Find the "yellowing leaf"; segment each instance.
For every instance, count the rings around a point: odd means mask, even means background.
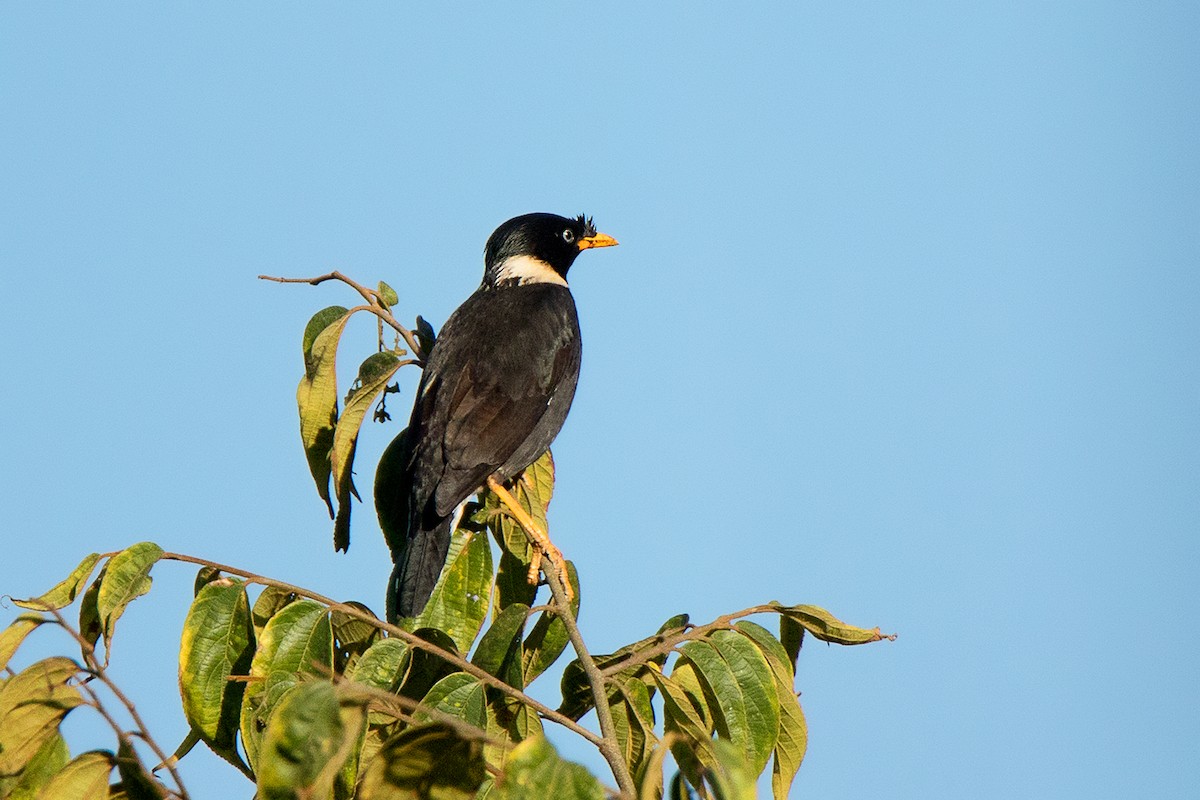
[[[443,724],[434,723],[407,729],[385,742],[366,767],[356,796],[357,800],[425,800],[430,797],[439,800],[471,800],[482,783],[486,774],[480,741],[463,739],[453,728]],[[547,800],[554,795],[545,795],[538,800]]]
[[[95,565],[100,558],[99,553],[92,553],[85,557],[67,578],[45,593],[37,598],[29,600],[22,600],[14,599],[14,603],[21,607],[34,610],[52,609],[61,609],[74,601],[80,587],[90,575]]]
[[[22,613],[6,628],[0,632],[0,672],[7,666],[10,660],[29,633],[39,626],[49,621],[46,617],[31,613]]]
[[[45,742],[17,777],[13,779],[0,778],[0,796],[8,800],[33,800],[41,788],[68,763],[70,756],[66,742],[60,734],[55,734]]]
[[[860,628],[843,622],[824,609],[816,606],[808,605],[784,606],[778,603],[770,603],[778,612],[796,621],[817,638],[827,642],[845,645],[852,645],[870,643],[886,638],[894,641],[895,635],[882,635],[879,628],[869,629]]]
[[[605,794],[602,786],[588,771],[578,764],[562,760],[551,744],[543,737],[535,737],[526,740],[517,746],[510,754],[505,765],[505,774],[490,797],[496,800],[585,800],[604,800]]]
[[[331,628],[327,609],[316,601],[301,599],[284,607],[269,620],[264,628],[250,668],[251,681],[246,687],[241,710],[240,728],[243,747],[251,767],[255,767],[262,740],[271,712],[286,691],[299,682],[302,677],[332,670],[333,648]]]
[[[115,759],[111,752],[103,750],[96,750],[83,753],[73,759],[41,789],[37,796],[38,800],[94,800],[107,797],[109,776],[115,764]]]
[[[330,455],[337,416],[336,354],[341,335],[351,315],[345,307],[331,306],[315,314],[310,320],[304,333],[303,346],[305,373],[297,389],[297,394],[302,442],[311,472],[320,496],[325,501],[332,519],[334,511],[330,495],[329,483],[332,469]]]
[[[219,755],[240,768],[241,760],[236,747],[236,736],[245,683],[232,678],[247,675],[254,652],[254,639],[244,582],[224,578],[204,586],[194,599],[184,624],[179,657],[179,682],[185,718],[206,744]]]
[[[335,549],[343,551],[349,547],[350,499],[352,494],[357,497],[352,478],[353,460],[360,428],[367,411],[386,387],[402,363],[395,353],[386,351],[376,353],[366,359],[360,367],[356,386],[348,393],[344,410],[336,423],[329,455],[338,510],[335,520]]]
[[[325,680],[315,679],[294,686],[283,695],[270,717],[259,755],[257,770],[257,783],[260,795],[265,800],[291,800],[298,797],[329,797],[339,762],[331,763],[342,749],[345,732],[339,704],[332,685]]]
[[[107,659],[116,623],[130,602],[149,591],[151,587],[150,570],[163,554],[162,548],[152,542],[143,542],[131,546],[112,557],[105,567],[99,587],[97,598],[97,609],[103,632]]]
[[[775,746],[772,773],[772,789],[775,800],[787,800],[791,785],[805,755],[807,744],[807,728],[805,719],[794,688],[794,676],[791,657],[786,647],[768,631],[755,623],[743,620],[735,623],[735,628],[748,637],[759,647],[772,670],[780,709],[780,726]]]
[[[745,753],[755,774],[763,770],[772,752],[778,731],[779,719],[778,699],[770,669],[758,648],[741,634],[726,630],[718,630],[707,640],[689,642],[680,648],[681,656],[694,664],[710,695],[716,702],[718,731]]]
[[[59,724],[69,711],[84,702],[76,688],[66,683],[80,671],[79,665],[70,659],[62,657],[51,657],[35,663],[8,679],[0,688],[0,775],[12,775],[20,772],[48,741],[57,734]]]

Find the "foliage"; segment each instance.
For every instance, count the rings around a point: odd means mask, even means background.
[[[795,666],[804,635],[844,646],[879,641],[880,631],[850,626],[819,607],[765,603],[693,626],[686,615],[673,616],[649,636],[604,656],[589,654],[576,624],[583,587],[571,562],[565,575],[544,563],[552,598],[538,606],[538,590],[525,579],[533,557],[526,530],[497,496],[486,490],[461,518],[444,571],[427,607],[417,619],[390,625],[360,603],[342,603],[279,581],[141,543],[116,553],[88,555],[63,581],[39,597],[15,602],[24,609],[0,636],[0,798],[187,797],[173,764],[200,741],[256,783],[258,797],[378,800],[382,798],[601,798],[606,796],[754,798],[756,778],[770,765],[774,798],[785,798],[805,754],[808,732],[795,688]],[[434,332],[421,319],[414,334],[392,319],[395,291],[367,289],[335,273],[309,282],[338,279],[358,289],[367,304],[351,309],[333,306],[314,315],[303,335],[305,373],[298,390],[302,443],[319,494],[335,520],[335,547],[347,548],[354,451],[366,410],[376,403],[375,419],[388,417],[382,403],[396,369],[424,358]],[[169,759],[143,727],[133,705],[105,673],[116,627],[128,604],[151,590],[150,571],[162,560],[199,565],[193,598],[183,626],[178,665],[182,710],[192,731]],[[366,359],[339,413],[335,367],[337,344],[350,316],[365,309],[381,320],[380,352]],[[545,722],[565,727],[597,747],[612,767],[617,789],[607,788],[583,767],[562,760],[542,734]],[[71,755],[59,729],[65,717],[87,705],[112,725],[118,747]],[[524,512],[546,530],[555,463],[548,452],[509,487]],[[81,657],[54,656],[14,670],[9,665],[26,639],[40,628],[58,628],[74,638]],[[551,709],[525,693],[571,646],[576,657],[562,669],[560,707]],[[383,344],[382,323],[394,328],[416,355]],[[663,784],[666,755],[679,767],[668,787]],[[151,751],[160,766],[150,770],[134,740]],[[596,713],[600,734],[578,724],[591,711]],[[746,617],[775,617],[778,634]],[[68,622],[66,610],[78,602],[77,623]],[[114,701],[131,721],[120,723]]]

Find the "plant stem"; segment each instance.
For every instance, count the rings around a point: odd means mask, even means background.
[[[587,648],[574,616],[570,612],[570,598],[567,586],[553,558],[541,559],[541,567],[551,591],[558,616],[566,628],[569,639],[589,682],[603,741],[595,744],[610,766],[623,796],[631,798],[636,797],[636,786],[621,754],[614,724],[608,702],[606,681]],[[495,478],[489,478],[488,485],[520,525],[535,548],[544,547],[543,542],[549,542],[548,535],[510,493]]]
[[[152,736],[133,703],[108,676],[104,668],[95,654],[94,646],[69,624],[59,610],[52,606],[47,606],[44,610],[49,611],[56,619],[60,627],[67,631],[79,644],[85,660],[85,669],[102,683],[123,706],[137,728],[137,734],[150,748],[160,763],[166,767],[176,785],[178,796],[186,800],[189,796],[179,774],[174,765]],[[87,693],[92,697],[96,709],[109,723],[120,736],[124,733],[103,707],[97,695],[87,687],[80,687],[87,689]]]

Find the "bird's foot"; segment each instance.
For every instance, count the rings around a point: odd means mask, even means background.
[[[547,558],[554,566],[557,573],[561,578],[567,602],[574,600],[574,592],[570,581],[565,559],[561,551],[542,533],[545,538],[534,543],[531,549],[531,559],[527,577],[528,582],[532,585],[539,585],[541,568],[543,558]]]
[[[548,558],[560,578],[568,602],[574,599],[574,592],[570,582],[565,560],[561,552],[551,541],[545,530],[530,515],[501,483],[494,476],[488,478],[487,485],[499,498],[502,504],[524,529],[530,541],[532,552],[527,578],[530,584],[537,585],[542,567],[542,558]]]

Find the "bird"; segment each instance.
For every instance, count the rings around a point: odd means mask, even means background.
[[[548,213],[530,213],[505,221],[488,238],[484,252],[484,272],[481,284],[447,319],[426,358],[408,426],[386,449],[376,473],[375,507],[395,565],[388,586],[388,619],[415,617],[425,607],[445,563],[456,511],[492,479],[504,484],[544,454],[561,429],[573,400],[580,372],[581,340],[576,306],[566,278],[569,270],[583,250],[617,245],[615,238],[597,231],[591,217],[570,218]]]

